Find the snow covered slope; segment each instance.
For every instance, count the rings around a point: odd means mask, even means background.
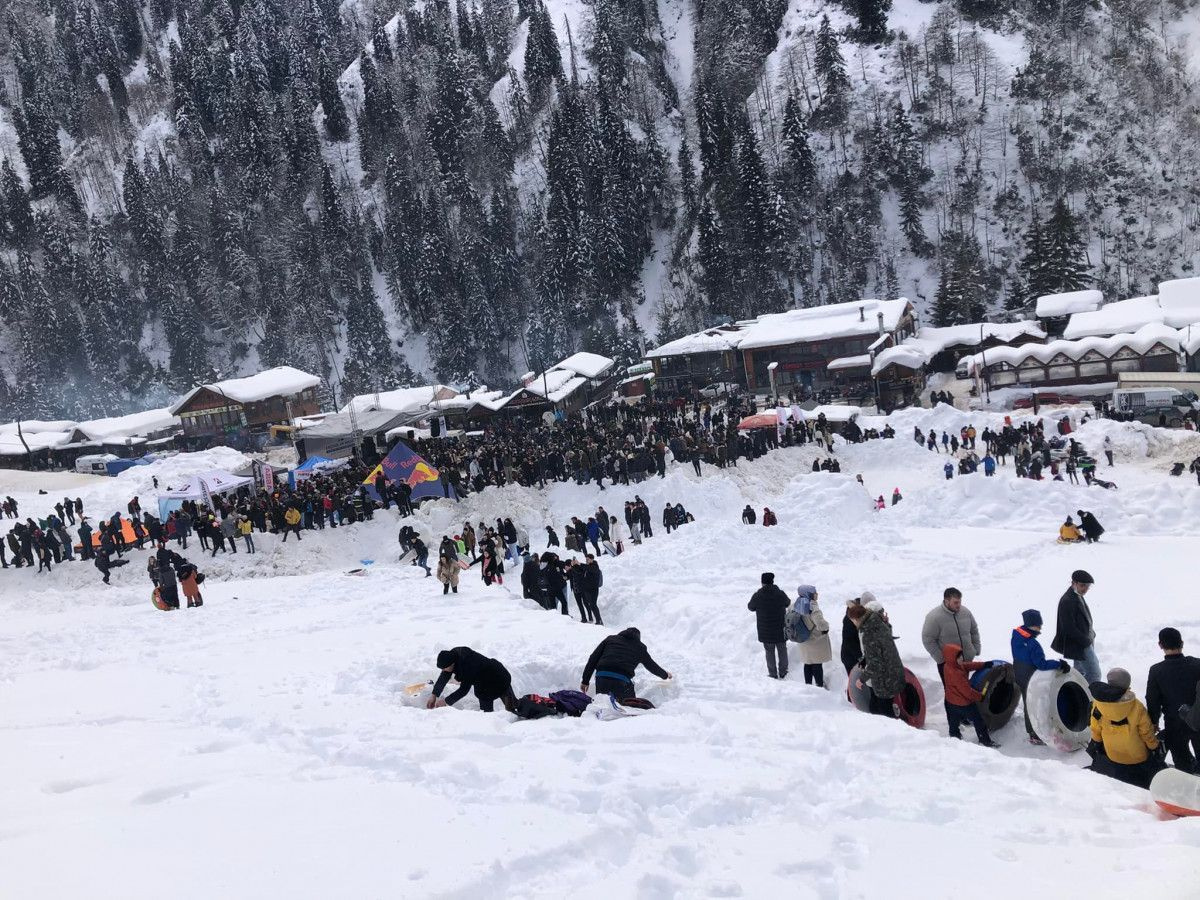
[[[1196,435],[1163,445],[1135,426],[1088,423],[1080,438],[1091,445],[1110,433],[1117,447],[1116,492],[978,476],[944,481],[941,457],[904,438],[914,426],[945,428],[966,415],[943,408],[896,417],[897,440],[841,449],[845,475],[811,474],[812,450],[790,450],[701,479],[679,470],[628,490],[558,485],[543,493],[514,487],[420,511],[417,525],[434,539],[463,522],[512,515],[535,536],[601,504],[614,513],[637,492],[657,511],[667,500],[684,502],[698,521],[605,562],[600,605],[608,627],[584,626],[521,599],[516,575],[489,589],[471,569],[455,597],[411,567],[395,564],[395,518],[306,536],[300,545],[261,536],[259,554],[206,560],[205,608],[165,615],[151,608],[138,553],[105,590],[89,565],[63,565],[49,575],[0,572],[0,718],[9,736],[0,752],[0,868],[13,895],[403,897],[950,896],[968,876],[975,896],[1004,897],[1031,879],[1051,896],[1115,897],[1154,883],[1157,896],[1188,897],[1194,877],[1200,822],[1162,819],[1145,793],[1079,770],[1085,759],[1027,745],[1019,721],[999,733],[1000,752],[948,740],[935,668],[919,646],[920,621],[948,584],[957,585],[980,622],[985,657],[1003,658],[1021,610],[1036,606],[1049,618],[1073,568],[1091,570],[1100,662],[1129,668],[1140,696],[1159,627],[1174,623],[1193,644],[1200,639],[1188,592],[1199,542],[1192,535],[1200,487],[1165,475],[1168,462],[1197,454]],[[801,582],[816,583],[838,640],[842,602],[870,588],[888,608],[904,660],[924,681],[931,714],[924,732],[855,712],[845,703],[835,661],[829,691],[766,679],[747,601],[766,570],[790,593]],[[677,682],[655,714],[614,722],[586,718],[527,722],[463,707],[429,712],[409,704],[401,688],[432,677],[437,650],[466,643],[506,663],[518,694],[576,687],[588,653],[603,634],[633,624]],[[44,483],[99,509],[145,489],[147,467],[87,485]],[[1083,505],[1110,529],[1100,546],[1063,547],[1052,540],[1059,520]],[[777,511],[779,528],[742,527],[738,512],[747,503]],[[0,488],[36,511],[35,485],[4,475]],[[877,515],[868,498],[898,486],[905,501]],[[46,864],[68,848],[71,864]],[[363,577],[345,574],[374,559]]]

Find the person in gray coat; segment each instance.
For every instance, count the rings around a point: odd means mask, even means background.
[[[774,574],[768,572],[761,575],[762,587],[755,592],[748,604],[748,609],[756,614],[758,640],[763,643],[769,678],[786,678],[789,665],[785,631],[785,618],[790,601],[787,595],[774,584]]]
[[[979,629],[973,614],[962,603],[962,593],[957,588],[949,587],[944,590],[943,602],[927,614],[922,630],[922,640],[923,646],[936,663],[940,679],[944,682],[944,661],[942,647],[947,644],[954,644],[961,647],[964,661],[970,662],[981,653],[981,641]]]
[[[236,543],[236,539],[238,531],[237,517],[232,511],[228,515],[224,516],[219,526],[222,535],[226,540],[232,552],[237,554]]]

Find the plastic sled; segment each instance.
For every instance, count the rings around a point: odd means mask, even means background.
[[[466,561],[461,559],[457,561],[459,568],[464,571],[469,570],[471,564]]]
[[[412,707],[425,707],[431,692],[433,683],[429,681],[423,681],[393,689],[399,696],[401,705]]]
[[[1200,816],[1200,777],[1172,768],[1160,770],[1150,783],[1151,797],[1163,810],[1175,816],[1186,817]]]
[[[975,704],[989,732],[994,732],[1004,727],[1011,719],[1017,707],[1020,697],[1020,692],[1016,684],[1013,667],[1005,660],[993,660],[993,668],[973,672],[970,680],[971,686],[983,694],[983,699]]]
[[[599,720],[610,720],[643,715],[654,711],[633,707],[627,707],[621,704],[611,695],[602,694],[597,696],[587,711],[593,713]]]
[[[1076,670],[1072,669],[1066,673],[1056,670],[1035,672],[1026,690],[1026,699],[1031,724],[1035,733],[1046,744],[1062,752],[1074,752],[1085,747],[1091,738],[1090,719],[1092,698],[1085,679]]]
[[[348,576],[362,577],[367,574],[367,570],[364,568],[357,568],[347,571],[345,574]]]
[[[169,611],[173,609],[171,606],[167,605],[162,598],[160,590],[157,587],[153,589],[151,598],[153,606],[156,608],[163,611]]]

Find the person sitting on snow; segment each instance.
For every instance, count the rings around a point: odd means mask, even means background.
[[[1063,543],[1078,543],[1084,540],[1083,536],[1069,515],[1060,529],[1058,542]]]
[[[1120,668],[1109,669],[1105,682],[1095,681],[1089,686],[1094,699],[1091,717],[1091,740],[1087,750],[1093,761],[1089,769],[1132,785],[1148,788],[1152,778],[1164,765],[1166,745],[1159,741],[1147,710],[1130,689],[1131,677],[1128,671]]]

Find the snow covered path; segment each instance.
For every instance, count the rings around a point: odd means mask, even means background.
[[[65,565],[50,575],[0,572],[0,869],[13,896],[427,896],[838,897],[1004,895],[1031,881],[1052,895],[1126,896],[1152,884],[1157,896],[1194,896],[1200,821],[1165,820],[1144,793],[1079,770],[1086,759],[1028,746],[1019,720],[998,734],[1000,753],[947,739],[936,672],[919,644],[920,621],[948,584],[959,586],[981,626],[985,657],[1007,658],[1009,631],[1031,605],[1049,618],[1073,567],[1091,570],[1100,662],[1130,668],[1140,697],[1160,626],[1174,623],[1197,649],[1200,621],[1189,587],[1200,542],[1190,536],[1200,494],[1195,482],[1162,476],[1163,458],[1119,460],[1120,492],[976,477],[943,481],[940,456],[917,449],[897,424],[898,439],[843,450],[844,476],[808,474],[813,452],[795,449],[698,481],[680,470],[636,488],[653,510],[680,499],[699,521],[603,563],[602,610],[609,625],[638,625],[654,657],[678,678],[677,690],[654,715],[606,723],[591,718],[524,722],[463,707],[432,712],[406,705],[400,687],[432,677],[437,649],[466,643],[506,662],[519,693],[577,686],[586,655],[609,629],[585,625],[520,600],[515,573],[507,589],[485,588],[471,569],[455,597],[411,567],[397,566],[393,518],[279,547],[271,536],[258,539],[263,553],[206,561],[205,607],[172,615],[152,610],[138,554],[104,592],[91,566]],[[791,593],[802,580],[817,584],[837,642],[843,600],[870,588],[888,607],[906,663],[922,678],[931,703],[923,732],[855,712],[843,701],[838,662],[828,664],[833,690],[767,678],[746,602],[766,569]],[[532,535],[603,503],[616,515],[633,490],[558,485],[544,493],[511,487],[418,516],[438,535],[469,509],[472,521],[514,512]],[[1089,547],[1056,546],[1052,528],[1086,501],[1109,529],[1103,544]],[[741,527],[737,515],[747,502],[777,510],[778,528]],[[872,495],[902,487],[902,504],[875,515],[853,473],[862,472]],[[91,486],[98,507],[135,485],[118,477]],[[364,558],[376,559],[365,578],[345,575]]]

